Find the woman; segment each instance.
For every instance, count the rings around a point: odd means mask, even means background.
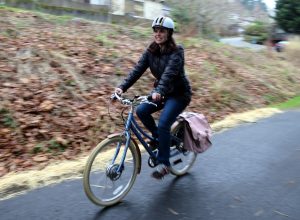
[[[157,106],[145,103],[138,106],[136,112],[137,115],[148,130],[152,133],[153,137],[158,139],[158,159],[159,165],[156,170],[152,174],[153,178],[160,179],[170,172],[169,171],[170,164],[169,160],[170,150],[170,135],[171,125],[175,122],[177,117],[187,106],[191,99],[191,88],[188,80],[185,75],[184,64],[184,51],[182,47],[177,45],[172,37],[174,29],[174,22],[168,17],[159,16],[153,21],[152,25],[154,36],[154,40],[143,54],[137,64],[122,83],[114,90],[119,94],[125,92],[139,79],[146,70],[149,67],[154,77],[156,78],[153,89],[151,93],[152,99],[157,105]],[[159,119],[158,125],[157,126],[151,114],[160,110],[162,110]]]

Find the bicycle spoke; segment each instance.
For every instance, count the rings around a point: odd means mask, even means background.
[[[85,191],[88,197],[95,203],[101,205],[109,205],[114,204],[123,198],[127,193],[132,186],[137,174],[137,153],[132,146],[128,148],[124,161],[122,162],[125,146],[124,142],[122,137],[116,137],[112,139],[107,139],[104,143],[97,146],[88,161],[85,171],[84,179],[84,183]],[[116,145],[122,143],[119,147],[119,151],[116,151]]]
[[[175,175],[182,175],[186,173],[192,166],[196,159],[197,155],[196,153],[189,151],[185,150],[183,146],[183,128],[182,124],[178,124],[172,131],[172,133],[175,137],[176,141],[172,144],[175,145],[171,147],[170,158],[171,168],[171,172]],[[179,139],[182,142],[178,142]]]

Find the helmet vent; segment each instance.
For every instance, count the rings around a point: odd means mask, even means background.
[[[162,16],[160,16],[154,19],[152,24],[152,28],[157,27],[161,27],[170,29],[174,30],[174,24],[173,20],[168,17]]]
[[[162,16],[159,21],[159,23],[161,26],[164,19]]]

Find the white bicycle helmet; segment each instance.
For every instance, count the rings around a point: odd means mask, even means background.
[[[162,27],[167,28],[173,30],[174,30],[174,25],[175,27],[173,20],[171,18],[162,16],[160,16],[154,19],[152,24],[152,28],[157,27]]]

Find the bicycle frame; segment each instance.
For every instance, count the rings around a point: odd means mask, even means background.
[[[155,167],[157,158],[157,154],[156,154],[150,149],[148,145],[145,141],[144,138],[146,138],[150,140],[155,141],[153,137],[148,134],[139,126],[134,117],[135,107],[134,105],[130,105],[130,110],[129,110],[127,119],[125,123],[125,126],[124,135],[126,139],[125,148],[122,157],[121,161],[122,161],[118,169],[118,172],[121,172],[124,166],[124,159],[125,161],[127,151],[132,137],[131,135],[131,131],[132,131],[139,141],[141,143],[152,159]],[[114,163],[115,159],[119,153],[121,145],[120,143],[117,147],[115,154],[112,161],[112,165]],[[179,142],[181,140],[174,136],[171,136],[172,141]],[[174,154],[169,156],[174,156],[180,153],[178,152]]]
[[[125,126],[125,135],[128,143],[126,143],[126,150],[131,138],[131,132],[129,131],[132,131],[139,141],[143,146],[147,152],[148,152],[151,157],[156,158],[156,156],[148,146],[143,137],[144,137],[150,140],[154,141],[154,138],[148,134],[139,126],[134,117],[134,112],[135,108],[133,107],[131,107],[131,109],[129,113],[128,112],[128,117]]]

